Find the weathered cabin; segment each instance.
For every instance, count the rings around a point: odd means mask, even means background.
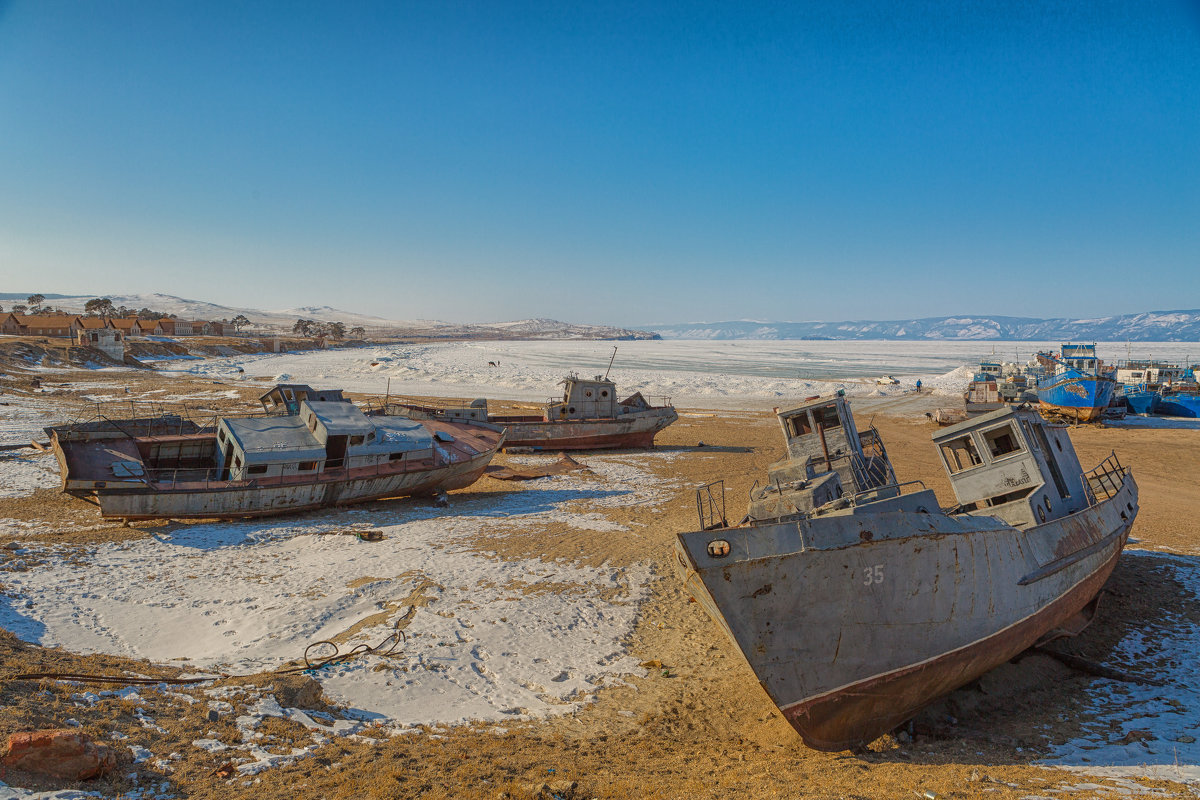
[[[1096,375],[1103,369],[1103,361],[1096,358],[1096,344],[1062,344],[1061,349],[1061,357],[1056,365],[1055,374],[1061,374],[1067,370],[1072,369],[1085,375]]]
[[[1127,385],[1145,385],[1154,387],[1183,382],[1187,377],[1187,368],[1165,362],[1146,360],[1134,360],[1118,362],[1115,377],[1116,381]]]
[[[267,413],[276,413],[299,414],[300,402],[310,399],[315,401],[332,402],[350,402],[342,395],[342,390],[336,389],[315,390],[310,386],[302,384],[278,384],[257,398]]]
[[[559,383],[564,389],[562,402],[551,402],[548,408],[548,419],[552,421],[572,419],[611,419],[626,411],[620,411],[616,398],[615,383],[598,375],[592,380],[582,379],[572,373]]]
[[[1028,527],[1081,510],[1088,505],[1080,464],[1064,427],[1048,423],[1035,411],[1022,407],[1002,409],[944,429],[933,437],[942,458],[961,510],[966,512],[995,516],[1016,527]]]
[[[752,492],[749,515],[756,520],[811,510],[843,495],[866,492],[895,484],[896,479],[882,442],[874,428],[859,433],[843,392],[835,396],[813,398],[794,408],[778,413],[787,448],[786,457],[768,467],[768,484]]]
[[[304,400],[299,401],[298,413],[265,417],[224,418],[218,424],[218,469],[222,478],[236,480],[262,477],[311,474],[332,470],[379,466],[402,460],[432,458],[435,445],[434,438],[420,422],[402,417],[367,417],[354,404],[340,400]]]

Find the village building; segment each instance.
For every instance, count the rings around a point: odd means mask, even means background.
[[[111,326],[105,325],[96,326],[94,324],[88,327],[81,326],[74,329],[73,340],[75,344],[100,350],[114,360],[123,361],[125,354],[125,335],[119,330]],[[82,321],[96,318],[81,318]]]
[[[154,335],[169,336],[189,336],[193,335],[193,324],[191,321],[174,318],[164,318],[156,321],[152,332]]]
[[[21,330],[20,315],[9,312],[0,317],[0,333],[7,335],[21,335]]]
[[[128,317],[126,318],[111,318],[109,321],[113,327],[122,332],[126,337],[133,336],[145,336],[153,329],[153,325],[148,321],[142,321],[135,317]]]
[[[70,315],[57,314],[49,315],[23,315],[8,313],[0,325],[0,332],[13,335],[56,337],[68,338],[72,336],[72,332],[77,326],[78,317]]]
[[[102,329],[113,329],[113,326],[108,318],[104,317],[83,316],[76,318],[73,327],[74,331],[86,330],[86,331]]]

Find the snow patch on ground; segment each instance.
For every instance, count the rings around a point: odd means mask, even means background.
[[[609,506],[662,502],[673,494],[674,485],[637,466],[637,455],[589,457],[590,472],[544,478],[527,490],[455,503],[447,510],[406,503],[384,511],[355,509],[283,521],[187,525],[147,540],[97,544],[86,548],[34,545],[25,551],[40,562],[37,571],[4,570],[8,596],[0,600],[0,624],[26,640],[82,652],[104,652],[162,661],[182,658],[199,668],[248,672],[270,669],[297,658],[314,642],[334,640],[343,652],[361,643],[377,644],[406,620],[405,640],[392,657],[367,656],[316,673],[330,698],[348,705],[359,719],[396,726],[524,719],[569,712],[624,675],[644,672],[624,650],[652,576],[647,565],[593,568],[536,559],[504,560],[473,547],[472,536],[551,522],[620,534],[597,510]],[[384,531],[382,542],[364,542],[344,532],[365,527]]]
[[[61,484],[56,457],[51,453],[42,453],[31,450],[0,452],[0,497],[7,498],[23,497],[33,494],[36,490],[46,488],[58,488]],[[0,521],[1,531],[4,521]]]
[[[1146,777],[1200,784],[1200,647],[1200,626],[1165,607],[1160,617],[1146,620],[1143,626],[1126,637],[1109,659],[1114,665],[1135,674],[1146,674],[1151,664],[1155,665],[1153,677],[1164,682],[1164,686],[1099,679],[1093,681],[1087,693],[1091,717],[1081,737],[1057,745],[1042,764],[1094,775],[1113,777]],[[1195,556],[1174,556],[1154,552],[1153,557],[1170,561],[1171,578],[1184,588],[1190,603],[1200,601],[1200,567]],[[1126,551],[1122,558],[1147,557],[1137,551]]]

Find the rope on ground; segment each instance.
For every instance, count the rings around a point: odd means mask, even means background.
[[[394,630],[377,645],[360,644],[342,654],[337,642],[330,640],[323,640],[311,643],[305,650],[303,656],[304,666],[287,667],[276,670],[276,672],[286,674],[300,672],[318,671],[328,666],[333,666],[366,655],[374,655],[382,657],[393,657],[400,646],[408,641],[403,629],[416,613],[417,606],[413,605],[394,625]],[[311,650],[327,645],[333,649],[333,654],[314,660],[310,658]]]

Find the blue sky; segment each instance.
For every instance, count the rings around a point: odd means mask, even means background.
[[[656,3],[394,2],[0,2],[0,291],[82,293],[154,292],[269,309],[322,304],[394,318],[490,321],[539,316],[624,325],[744,318],[780,320],[889,319],[967,313],[1058,317],[1200,307],[1200,6],[1196,2]]]

